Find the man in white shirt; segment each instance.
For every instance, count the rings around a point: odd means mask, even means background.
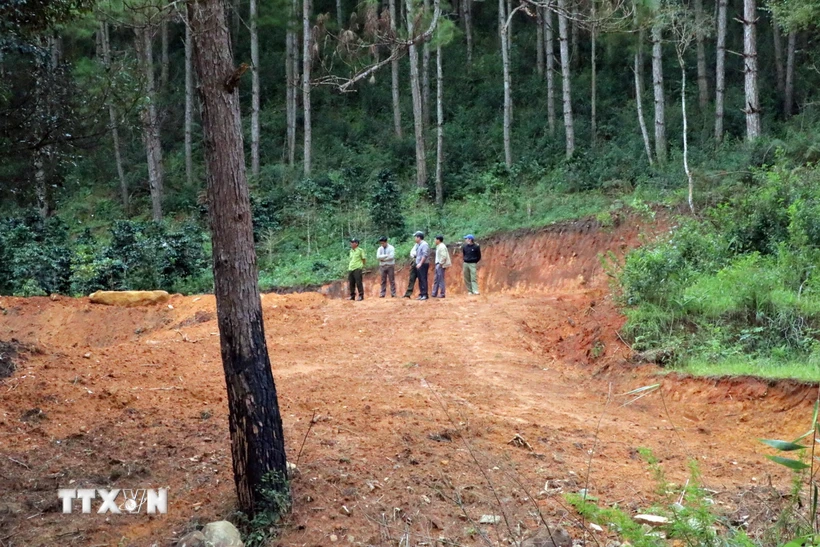
[[[381,279],[381,284],[380,297],[384,298],[386,294],[386,289],[387,281],[389,278],[391,297],[396,297],[395,272],[395,250],[393,246],[388,243],[388,237],[382,236],[379,240],[380,245],[377,250],[377,257]]]
[[[444,237],[438,234],[435,239],[435,274],[432,295],[433,298],[445,298],[445,275],[446,271],[452,264],[448,249],[444,243]]]

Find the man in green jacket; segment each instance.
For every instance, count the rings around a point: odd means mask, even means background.
[[[348,277],[350,300],[356,299],[355,293],[357,288],[359,293],[358,300],[363,300],[363,279],[362,281],[363,270],[366,260],[364,251],[359,246],[359,239],[353,238],[350,242],[351,249],[349,254]]]

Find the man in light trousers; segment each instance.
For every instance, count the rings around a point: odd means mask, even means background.
[[[445,277],[446,271],[452,264],[448,249],[444,243],[444,237],[438,234],[435,239],[435,272],[434,283],[432,293],[432,298],[445,298],[446,287],[445,284]]]
[[[479,295],[477,275],[477,264],[481,259],[481,251],[472,234],[469,234],[464,237],[465,243],[462,247],[463,263],[463,272],[465,287],[469,295]]]
[[[377,250],[377,258],[379,265],[381,283],[380,298],[384,298],[386,294],[386,289],[387,281],[389,278],[391,297],[396,297],[395,270],[395,250],[393,246],[388,243],[388,237],[382,236],[379,240],[380,245]]]

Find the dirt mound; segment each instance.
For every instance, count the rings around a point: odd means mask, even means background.
[[[11,341],[7,342],[0,340],[0,380],[11,377],[17,368],[18,359],[22,358],[21,352],[29,352],[33,349],[13,338]]]
[[[454,279],[447,299],[424,302],[371,298],[358,303],[315,293],[262,295],[266,335],[281,405],[289,458],[300,470],[292,485],[295,504],[282,532],[280,545],[393,545],[412,537],[412,543],[479,545],[483,533],[500,543],[533,535],[544,517],[579,538],[582,526],[566,508],[562,495],[583,488],[605,503],[616,502],[628,510],[649,506],[658,487],[637,450],[650,447],[671,482],[682,484],[688,476],[688,460],[697,460],[705,483],[729,512],[747,507],[749,486],[769,481],[783,491],[791,481],[783,469],[766,461],[758,438],[795,438],[809,425],[813,388],[800,385],[776,385],[749,379],[726,381],[659,376],[655,366],[628,364],[629,350],[615,334],[624,321],[609,298],[597,255],[609,249],[621,252],[639,240],[639,230],[629,225],[605,231],[590,223],[578,223],[481,242],[486,251],[480,297],[464,296]],[[3,298],[0,337],[43,348],[18,364],[19,370],[0,385],[0,539],[31,547],[59,545],[172,545],[185,531],[205,522],[232,516],[235,505],[225,396],[214,297],[173,297],[164,305],[139,308],[92,306],[87,299]],[[62,515],[55,490],[62,488],[169,488],[168,515]],[[661,388],[630,404],[629,390],[657,383]]]

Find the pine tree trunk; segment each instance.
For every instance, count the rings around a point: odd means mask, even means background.
[[[782,37],[777,20],[772,17],[771,23],[773,39],[775,68],[776,72],[776,81],[778,94],[782,100],[784,100],[785,94],[785,72],[783,56],[783,50]]]
[[[655,138],[656,156],[659,163],[664,164],[667,159],[667,151],[665,117],[665,100],[663,82],[662,49],[662,31],[660,23],[655,23],[652,28],[653,54],[652,61],[655,122]]]
[[[683,56],[683,52],[678,50],[678,59],[681,71],[682,80],[681,81],[681,102],[683,130],[683,164],[685,172],[687,176],[688,184],[688,203],[691,213],[695,213],[693,198],[693,191],[694,183],[693,178],[688,161],[688,123],[686,105],[686,76],[685,65]]]
[[[401,115],[399,85],[399,62],[397,46],[393,45],[391,53],[394,57],[391,63],[391,85],[392,99],[394,130],[395,134],[398,138],[402,137]],[[395,36],[397,32],[397,19],[396,0],[389,0],[389,9],[391,34]]]
[[[511,129],[513,109],[511,93],[511,82],[509,52],[509,30],[506,25],[507,19],[506,4],[506,0],[499,0],[499,33],[501,41],[501,45],[503,76],[504,99],[503,134],[503,139],[505,163],[508,168],[512,166],[511,133]]]
[[[472,67],[473,51],[472,20],[472,0],[462,0],[461,4],[462,14],[462,19],[464,24],[464,28],[467,50],[467,66]]]
[[[538,77],[543,77],[545,68],[545,61],[544,57],[545,53],[544,34],[544,20],[543,22],[544,14],[544,8],[540,6],[536,6],[537,28],[537,60],[536,64]]]
[[[574,68],[578,68],[580,61],[579,40],[580,42],[580,30],[578,22],[578,10],[574,0],[569,0],[573,4],[570,9],[573,16],[570,21],[571,29],[571,47],[570,52],[571,66]]]
[[[705,46],[705,38],[704,29],[705,23],[703,11],[703,0],[695,0],[696,34],[695,32],[697,59],[697,75],[699,95],[699,107],[701,112],[705,112],[708,107],[709,99]]]
[[[161,23],[161,60],[160,83],[160,89],[164,94],[167,90],[169,75],[169,37],[168,20],[166,16],[163,16]]]
[[[194,108],[193,39],[190,26],[186,12],[185,29],[185,108],[184,131],[184,142],[186,174],[186,182],[189,188],[193,186],[194,182],[193,155],[193,132]]]
[[[409,47],[410,82],[413,107],[416,160],[416,183],[418,188],[425,188],[427,183],[426,151],[425,147],[422,100],[419,70],[418,48],[414,40]],[[413,4],[413,0],[406,0],[406,17],[409,39],[413,40],[415,35],[415,20],[416,14]]]
[[[596,148],[597,138],[597,71],[596,60],[597,30],[595,21],[597,16],[596,9],[595,0],[591,0],[591,17],[592,21],[591,36],[591,102],[591,143],[593,148]]]
[[[298,52],[298,39],[297,24],[298,0],[292,0],[290,6],[290,13],[286,35],[286,89],[287,149],[288,165],[292,167],[295,165],[296,143],[296,117],[299,75]]]
[[[715,129],[714,136],[716,144],[722,143],[724,133],[724,111],[725,89],[725,72],[727,21],[727,8],[728,0],[718,0],[716,58],[716,77],[715,86],[716,90],[715,101]]]
[[[443,87],[443,78],[442,53],[441,44],[438,43],[436,49],[436,80],[437,84],[436,91],[437,134],[437,147],[435,182],[436,190],[436,202],[438,206],[443,206],[443,163],[444,155],[443,151],[444,141]]]
[[[259,53],[257,23],[257,0],[249,0],[250,39],[252,82],[251,107],[251,173],[254,178],[258,178],[260,169],[260,123],[259,119],[260,101],[259,58]]]
[[[747,140],[751,141],[757,139],[761,134],[760,108],[758,88],[758,69],[756,35],[757,10],[755,0],[744,0],[744,13],[743,17],[744,35],[744,88],[745,96],[746,132]]]
[[[795,31],[791,31],[788,36],[787,51],[787,58],[785,84],[784,99],[784,113],[788,118],[794,113],[794,74],[795,62],[796,40],[797,35]]]
[[[552,8],[550,3],[543,11],[543,17],[545,44],[545,68],[547,83],[547,100],[548,124],[550,135],[554,135],[556,124],[555,99],[555,65],[554,42],[553,17]]]
[[[312,132],[311,117],[311,76],[312,54],[312,31],[310,23],[310,18],[312,6],[312,0],[303,0],[302,26],[303,34],[303,62],[302,85],[304,141],[303,150],[303,172],[308,177],[311,173]]]
[[[337,22],[339,29],[344,28],[344,16],[342,6],[342,0],[336,0],[336,14]]]
[[[573,155],[575,146],[574,127],[571,99],[571,78],[568,27],[568,23],[566,15],[566,0],[558,0],[558,20],[562,78],[562,92],[563,98],[562,102],[566,139],[566,156],[569,160]]]
[[[233,465],[239,508],[251,518],[257,513],[271,509],[265,490],[273,490],[288,496],[286,458],[282,421],[265,338],[261,300],[259,294],[250,202],[245,169],[238,91],[227,87],[226,80],[234,70],[229,34],[221,2],[217,0],[192,0],[188,5],[195,43],[195,61],[201,87],[200,96],[207,177],[210,225],[212,236],[215,292],[222,361],[226,380]]]
[[[638,120],[648,160],[650,166],[654,164],[650,140],[643,111],[642,94],[643,89],[642,80],[643,68],[640,53],[636,52],[634,58],[635,89]]]
[[[430,77],[430,66],[431,54],[428,40],[425,40],[422,46],[422,103],[424,126],[426,130],[430,125],[430,92],[431,88]],[[423,0],[423,11],[426,17],[430,12],[430,0]]]
[[[111,99],[107,99],[107,106],[109,114],[109,120],[116,167],[117,171],[123,208],[126,214],[130,214],[130,197],[122,160],[118,127],[118,116],[116,107]],[[110,73],[111,67],[111,54],[108,27],[106,22],[100,21],[99,24],[98,36],[100,37],[100,47],[104,66],[106,71]]]
[[[135,27],[135,45],[143,74],[144,82],[144,94],[148,102],[142,109],[140,115],[142,126],[143,140],[146,151],[148,169],[149,187],[152,205],[152,219],[159,223],[162,219],[163,175],[163,164],[158,117],[156,107],[156,96],[154,78],[152,43],[153,29],[149,26]]]

